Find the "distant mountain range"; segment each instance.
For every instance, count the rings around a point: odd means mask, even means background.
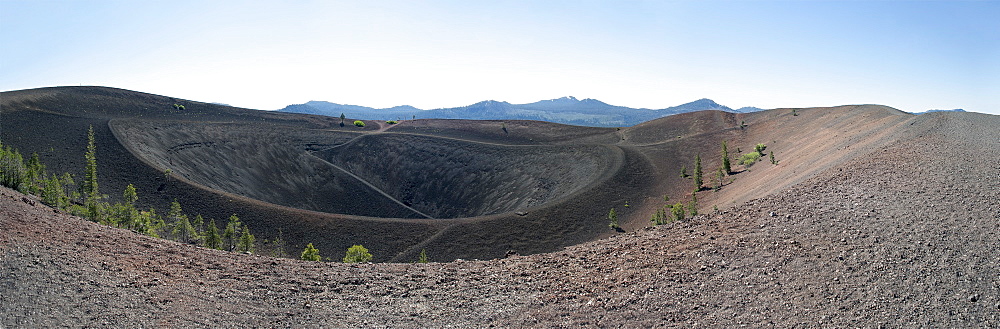
[[[527,104],[515,104],[491,100],[461,107],[423,110],[407,105],[381,109],[354,105],[346,105],[322,101],[312,101],[302,104],[290,105],[278,111],[286,112],[336,116],[343,114],[348,118],[368,120],[392,120],[418,118],[490,120],[536,120],[582,126],[609,127],[618,127],[629,126],[666,116],[682,113],[706,110],[715,110],[738,113],[761,111],[762,109],[754,107],[745,107],[735,110],[708,99],[701,99],[680,105],[662,109],[639,109],[612,105],[593,99],[579,99],[569,96],[556,99],[539,101]]]
[[[917,115],[921,114],[937,112],[967,112],[963,109],[956,109],[948,110],[932,109],[934,110],[930,110],[922,112],[912,112],[913,114],[917,114]]]

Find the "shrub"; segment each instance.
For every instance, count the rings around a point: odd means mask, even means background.
[[[321,261],[321,257],[318,249],[314,247],[312,243],[309,243],[305,248],[301,254],[299,259],[306,261]]]
[[[361,245],[354,245],[348,249],[343,260],[344,263],[358,263],[369,262],[373,257],[366,248]]]
[[[354,125],[358,127],[365,127],[365,123],[364,122],[360,120],[356,120],[355,122],[354,120]]]
[[[758,143],[755,147],[755,151],[758,153],[762,154],[765,152],[762,152],[766,149],[766,145],[762,143]]]
[[[398,122],[394,120],[390,120],[385,122],[388,124],[397,124]]]
[[[755,152],[746,153],[739,158],[738,162],[748,168],[758,161],[762,157],[761,153],[755,151]]]

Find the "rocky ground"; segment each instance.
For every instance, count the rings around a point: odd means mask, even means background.
[[[61,214],[11,190],[0,188],[0,327],[493,327],[884,327],[1000,327],[1000,126],[995,116],[933,114],[916,120],[910,136],[823,172],[787,190],[678,223],[634,231],[554,252],[495,260],[421,264],[359,264],[317,263],[222,252],[145,237]]]

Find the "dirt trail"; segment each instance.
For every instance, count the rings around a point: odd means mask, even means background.
[[[305,154],[318,160],[350,176],[376,192],[384,196],[402,207],[403,207],[430,220],[435,218],[423,213],[409,206],[390,195],[369,182],[361,177],[358,176],[343,168],[321,158],[317,157],[310,152],[306,152]]]

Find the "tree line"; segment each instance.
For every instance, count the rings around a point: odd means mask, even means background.
[[[26,194],[38,196],[42,203],[73,215],[106,225],[131,230],[138,233],[214,249],[241,252],[256,252],[259,246],[268,249],[273,256],[286,257],[285,243],[280,234],[273,240],[259,242],[246,225],[241,222],[236,214],[231,215],[221,228],[214,219],[205,220],[200,214],[191,217],[184,213],[181,204],[175,199],[166,215],[160,215],[152,206],[147,210],[140,210],[136,205],[138,198],[134,185],[128,184],[122,193],[122,202],[110,203],[107,195],[101,193],[98,181],[97,154],[93,126],[88,129],[83,178],[78,184],[70,173],[50,174],[35,152],[26,160],[17,149],[0,143],[0,184]]]

